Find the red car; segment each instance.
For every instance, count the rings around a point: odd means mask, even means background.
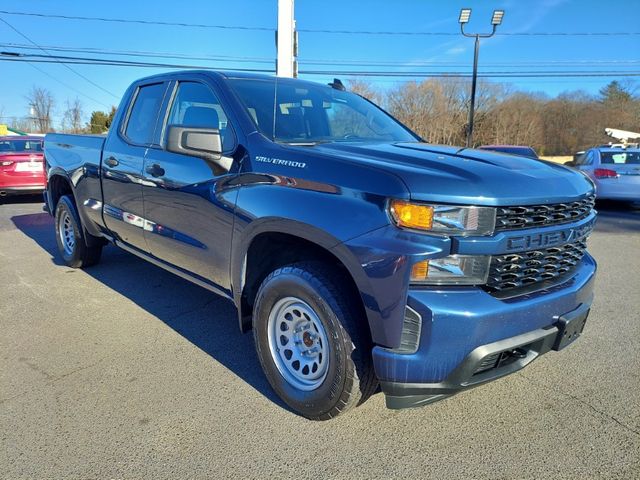
[[[0,136],[0,197],[15,194],[30,194],[42,192],[46,186],[43,162],[44,157],[43,150],[43,138],[32,136]]]

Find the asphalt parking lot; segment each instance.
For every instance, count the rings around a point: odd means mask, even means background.
[[[584,335],[577,343],[559,353],[550,353],[519,373],[425,408],[397,412],[385,409],[381,393],[350,414],[329,422],[310,422],[289,412],[272,393],[258,365],[251,335],[239,334],[232,306],[221,298],[113,247],[106,247],[101,265],[82,271],[66,268],[57,253],[51,218],[43,212],[37,198],[24,198],[0,203],[0,434],[0,477],[5,478],[341,478],[640,478],[640,210],[608,205],[600,207],[601,215],[589,248],[600,264],[596,298]]]

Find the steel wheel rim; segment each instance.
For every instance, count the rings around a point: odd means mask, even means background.
[[[298,389],[306,391],[310,391],[319,387],[327,376],[329,360],[329,349],[328,338],[323,325],[316,313],[307,303],[297,297],[287,297],[278,301],[271,310],[268,321],[268,338],[271,356],[280,373],[289,384]]]
[[[72,219],[70,215],[67,211],[63,211],[60,216],[58,225],[58,229],[59,235],[65,254],[72,255],[75,247],[75,235],[73,223]]]

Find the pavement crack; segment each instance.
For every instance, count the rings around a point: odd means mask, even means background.
[[[594,412],[611,420],[623,428],[640,437],[640,431],[637,430],[627,425],[612,415],[597,408],[588,402],[579,397],[563,391],[559,389],[549,387],[527,376],[523,373],[519,373],[519,376],[533,385],[537,386],[547,391],[560,394],[590,408]]]
[[[46,380],[45,384],[47,387],[52,385],[59,381],[79,372],[93,367],[99,364],[109,357],[104,357],[94,362],[87,365],[82,366],[78,368],[55,377],[47,373],[39,371],[45,375]],[[0,399],[0,406],[10,401],[24,396],[32,393],[33,391],[39,389],[32,389],[20,393],[6,398]]]
[[[54,383],[67,377],[76,373],[93,367],[99,364],[104,361],[107,357],[103,357],[98,360],[97,361],[87,365],[83,366],[80,367],[76,369],[51,379],[50,383]]]

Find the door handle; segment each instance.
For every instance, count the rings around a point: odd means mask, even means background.
[[[152,176],[155,177],[161,177],[165,175],[165,171],[159,164],[155,163],[146,167],[146,172]]]
[[[108,166],[113,168],[120,164],[119,163],[119,162],[115,157],[111,156],[112,157],[107,158],[104,163]]]

